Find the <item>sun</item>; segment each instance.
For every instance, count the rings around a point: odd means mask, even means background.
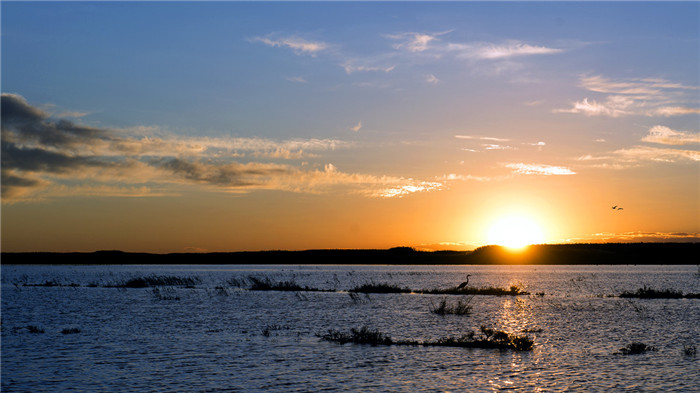
[[[531,219],[520,216],[508,216],[500,219],[493,223],[488,232],[487,237],[488,244],[504,246],[513,249],[519,249],[532,244],[538,244],[543,242],[544,237],[541,229],[537,223]]]

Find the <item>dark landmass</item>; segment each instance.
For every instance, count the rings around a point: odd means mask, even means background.
[[[696,265],[700,260],[700,243],[606,243],[602,244],[561,244],[533,245],[522,251],[515,252],[499,246],[486,246],[470,251],[418,251],[408,247],[399,247],[386,250],[364,249],[337,250],[273,251],[210,253],[173,253],[167,254],[133,253],[118,251],[101,251],[85,253],[64,253],[42,252],[14,253],[2,252],[0,260],[1,264],[54,264],[77,265],[130,264],[289,264],[297,265],[312,264],[374,264],[419,265],[452,265],[471,264],[478,265],[501,264],[566,265],[591,264],[623,265],[634,264],[642,265],[651,264]]]

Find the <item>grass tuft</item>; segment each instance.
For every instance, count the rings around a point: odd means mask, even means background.
[[[356,344],[368,344],[373,346],[382,345],[392,345],[396,343],[388,336],[377,330],[372,330],[366,326],[364,326],[358,330],[353,327],[349,333],[342,332],[334,330],[330,330],[325,334],[319,336],[322,340],[334,342],[341,344],[351,343]]]
[[[436,289],[421,291],[420,293],[428,294],[447,295],[480,295],[503,296],[508,296],[529,295],[529,292],[523,290],[523,288],[517,285],[512,285],[509,289],[493,287],[484,287],[480,288],[474,287],[465,287],[463,288],[453,287],[445,289]]]
[[[150,275],[150,276],[132,278],[126,281],[112,285],[108,285],[107,287],[122,288],[142,288],[164,286],[181,286],[190,288],[193,287],[200,282],[200,279],[196,277],[187,277]]]
[[[696,356],[697,352],[696,346],[691,344],[689,345],[684,344],[683,352],[685,356],[694,357]]]
[[[367,283],[356,287],[350,290],[350,292],[359,293],[376,293],[380,294],[393,293],[412,293],[411,289],[407,288],[402,288],[395,284],[383,283],[376,284],[374,283]]]
[[[438,305],[436,306],[431,303],[430,308],[430,312],[440,316],[449,315],[470,315],[473,307],[470,304],[474,297],[473,295],[464,299],[465,300],[459,299],[456,303],[452,304],[448,303],[446,298],[443,297]]]
[[[306,286],[302,287],[293,280],[274,282],[267,277],[261,278],[250,276],[249,279],[252,283],[250,290],[261,291],[288,291],[299,292],[303,291],[310,292],[325,292],[319,289]]]
[[[391,337],[377,330],[372,330],[366,326],[359,329],[354,328],[348,333],[330,329],[326,334],[316,335],[323,340],[342,344],[351,343],[355,344],[384,345],[423,346],[436,346],[470,348],[476,348],[523,351],[529,351],[533,349],[534,341],[527,336],[518,336],[487,328],[482,325],[480,335],[471,332],[459,338],[451,337],[438,339],[437,341],[418,341],[414,340],[396,341],[392,340]]]
[[[620,353],[624,355],[632,355],[641,354],[650,351],[654,351],[658,350],[655,347],[647,345],[643,343],[639,342],[633,342],[620,349]]]

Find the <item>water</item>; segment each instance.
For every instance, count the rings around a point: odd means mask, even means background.
[[[609,296],[646,287],[700,293],[700,276],[695,266],[279,266],[2,266],[2,392],[107,391],[174,391],[230,392],[358,391],[427,392],[458,391],[700,391],[699,355],[687,356],[683,347],[700,347],[700,299],[624,299]],[[395,339],[429,340],[461,335],[484,326],[532,337],[536,347],[530,352],[434,347],[343,345],[322,341],[316,336],[330,329],[346,331],[364,326],[379,330]],[[471,316],[434,315],[429,311],[443,296],[410,294],[373,294],[355,303],[346,291],[359,284],[385,282],[415,289],[447,288],[459,284],[469,272],[471,287],[521,285],[533,295],[513,297],[475,296]],[[293,280],[302,286],[339,290],[335,292],[259,292],[229,286],[230,279],[244,280],[251,275],[275,280]],[[194,288],[170,287],[135,289],[104,288],[127,279],[152,274],[199,278]],[[652,345],[658,350],[638,355],[621,355],[618,350],[634,341]],[[29,287],[21,284],[41,284],[48,280],[80,287]],[[43,329],[45,333],[29,333],[27,325]],[[80,333],[62,334],[62,329],[80,329]]]

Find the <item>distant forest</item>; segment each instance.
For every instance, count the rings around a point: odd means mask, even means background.
[[[174,253],[166,254],[134,253],[118,251],[103,251],[80,253],[54,253],[48,252],[2,253],[0,263],[5,264],[56,264],[79,265],[128,264],[287,264],[299,265],[308,264],[341,264],[444,265],[531,264],[537,265],[618,264],[700,264],[700,243],[605,243],[601,244],[556,244],[534,245],[520,252],[514,252],[499,246],[484,246],[471,251],[421,251],[408,247],[398,247],[384,250],[370,249],[335,249],[292,251],[265,251],[209,253]]]

